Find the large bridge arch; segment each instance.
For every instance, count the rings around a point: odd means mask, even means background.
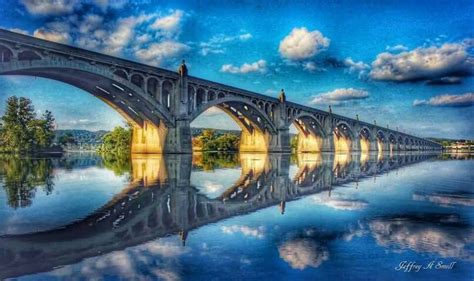
[[[382,130],[378,130],[376,133],[377,145],[379,154],[380,153],[384,153],[389,151],[388,140],[388,134]]]
[[[389,133],[388,140],[389,149],[390,153],[394,153],[393,152],[398,150],[398,143],[396,137],[393,133]]]
[[[323,149],[323,143],[327,136],[327,133],[324,128],[322,123],[316,117],[312,115],[307,113],[302,112],[296,115],[289,121],[294,125],[298,132],[297,152],[321,152]]]
[[[258,105],[251,102],[250,100],[234,96],[227,96],[222,92],[218,92],[212,100],[208,100],[204,95],[206,94],[203,89],[199,88],[192,92],[195,98],[193,107],[189,116],[190,123],[207,110],[213,107],[217,107],[224,112],[235,121],[242,131],[240,142],[240,151],[245,152],[264,152],[269,151],[272,139],[276,132],[275,126],[269,117]],[[215,95],[212,91],[210,95]]]
[[[357,140],[352,128],[347,121],[338,121],[334,127],[333,131],[334,137],[334,148],[335,152],[342,152],[344,153],[354,151],[353,147],[358,145]]]
[[[365,153],[376,150],[375,141],[375,137],[371,131],[367,126],[362,126],[359,131],[360,145],[360,150]]]
[[[73,58],[65,59],[57,56],[40,54],[37,50],[23,49],[16,50],[16,54],[2,44],[0,50],[0,75],[15,75],[41,77],[65,83],[78,88],[96,97],[114,109],[133,125],[132,151],[142,153],[159,153],[163,152],[166,137],[167,127],[172,126],[172,118],[169,112],[161,107],[156,101],[143,93],[143,84],[138,85],[132,81],[114,73],[116,70],[107,66],[90,62],[90,63]],[[144,82],[141,75],[139,81]],[[130,79],[134,78],[133,74]]]

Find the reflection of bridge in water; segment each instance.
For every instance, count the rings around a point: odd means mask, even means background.
[[[333,187],[371,177],[434,157],[434,155],[426,154],[377,155],[373,154],[298,154],[296,159],[298,170],[294,177],[289,178],[290,154],[240,154],[241,177],[216,199],[209,199],[190,184],[190,178],[193,160],[191,155],[137,155],[132,158],[132,182],[123,191],[95,213],[84,219],[61,228],[43,232],[0,237],[0,278],[18,276],[52,269],[58,266],[75,263],[87,257],[91,257],[143,243],[150,240],[174,234],[178,234],[184,245],[189,231],[207,224],[279,204],[280,212],[284,214],[287,202],[308,195],[324,191],[330,191]]]

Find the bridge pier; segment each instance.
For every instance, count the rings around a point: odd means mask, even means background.
[[[322,143],[322,152],[334,152],[334,136],[332,132],[325,137],[323,138]]]
[[[281,129],[278,129],[276,134],[272,135],[271,141],[269,145],[268,151],[271,152],[282,152],[287,153],[291,152],[289,128],[285,128]]]
[[[390,146],[388,141],[382,140],[378,140],[377,143],[377,145],[379,153],[382,152],[382,153],[386,153],[390,152]]]
[[[142,154],[163,153],[163,147],[165,147],[165,141],[167,134],[167,129],[165,125],[161,123],[157,126],[152,123],[148,121],[145,121],[142,127],[137,126],[133,126],[132,135],[131,152],[137,154]]]
[[[353,140],[352,139],[351,148],[351,152],[357,152],[361,151],[361,142],[360,138],[355,136]]]
[[[164,152],[174,154],[192,154],[192,137],[190,124],[189,120],[176,120],[175,127],[168,128],[168,131],[166,136],[166,140]]]

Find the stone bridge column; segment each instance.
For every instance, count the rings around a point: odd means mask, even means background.
[[[187,69],[184,60],[178,71],[180,76],[177,83],[173,96],[172,94],[170,111],[175,117],[174,126],[170,127],[168,130],[165,147],[165,153],[192,153],[192,139],[188,107],[190,101],[188,95],[188,88]]]
[[[283,98],[273,112],[276,131],[272,136],[269,144],[268,151],[271,152],[291,152],[290,141],[289,126],[286,119],[286,102]]]
[[[330,113],[326,118],[323,126],[326,133],[326,134],[323,139],[322,150],[322,152],[335,152],[334,147],[334,128],[332,120],[332,114]]]
[[[370,139],[369,142],[369,151],[377,151],[378,147],[377,146],[377,140],[375,139]]]

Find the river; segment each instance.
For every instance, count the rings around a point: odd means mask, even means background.
[[[123,159],[103,159],[95,154],[75,153],[53,158],[0,156],[0,279],[33,280],[307,280],[342,278],[348,280],[472,280],[474,263],[474,201],[473,180],[474,160],[470,154],[447,154],[411,153],[391,155],[363,154],[250,154],[138,155]]]

